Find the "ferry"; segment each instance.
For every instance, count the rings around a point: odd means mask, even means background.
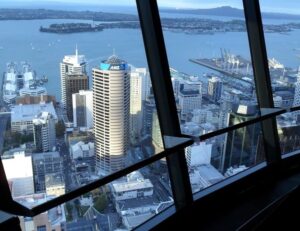
[[[15,63],[7,63],[7,70],[4,74],[3,81],[3,101],[8,105],[14,104],[17,96],[26,96],[24,95],[36,96],[44,94],[47,94],[46,88],[37,85],[38,81],[36,78],[36,73],[27,62],[21,62],[21,71],[19,72]]]
[[[7,64],[7,70],[4,74],[3,79],[3,101],[8,104],[10,104],[14,101],[17,96],[17,75],[16,64],[12,62]]]
[[[284,69],[284,65],[282,64],[274,58],[270,59],[268,59],[269,68],[272,69]]]

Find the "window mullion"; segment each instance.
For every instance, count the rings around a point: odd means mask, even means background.
[[[169,67],[159,14],[157,3],[156,1],[137,0],[137,3],[141,26],[150,73],[155,98],[156,102],[161,131],[163,136],[177,137],[181,136],[180,124],[178,118],[176,105],[173,92]],[[175,205],[178,210],[193,202],[192,193],[186,161],[183,149],[177,151],[177,154],[168,157],[167,160],[168,167]],[[166,143],[163,138],[166,149]]]
[[[263,28],[261,15],[259,3],[259,0],[243,0],[245,17],[248,34],[251,55],[254,73],[254,78],[256,86],[256,90],[258,102],[261,109],[266,108],[274,108],[270,75],[268,67],[268,62]],[[279,164],[281,157],[281,153],[278,134],[277,130],[276,117],[266,120],[262,122],[262,128],[266,158],[268,164],[275,165]]]

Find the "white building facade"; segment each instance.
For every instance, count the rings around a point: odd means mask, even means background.
[[[26,156],[24,151],[20,151],[18,152],[14,152],[12,156],[8,158],[2,158],[2,161],[6,176],[7,180],[11,182],[12,196],[15,197],[22,196],[35,193],[34,192],[34,182],[33,173],[32,160],[30,155]]]
[[[57,115],[52,102],[50,103],[46,103],[42,102],[38,104],[16,105],[11,107],[11,128],[12,132],[29,133],[33,133],[33,119],[38,115],[43,112],[47,112],[51,114],[56,123],[58,120]]]
[[[74,94],[72,95],[73,115],[73,119],[74,127],[82,127],[93,128],[93,91],[91,90],[80,90],[79,93]]]
[[[64,57],[62,62],[60,63],[60,67],[61,87],[61,101],[64,107],[66,107],[67,101],[66,103],[67,98],[66,91],[66,76],[69,74],[73,75],[77,75],[86,74],[86,65],[85,56],[83,55],[78,55],[78,51],[76,47],[76,51],[75,55],[68,55]]]
[[[95,149],[96,161],[96,167],[99,173],[104,175],[122,169],[124,166],[124,158],[128,148],[129,134],[130,95],[130,69],[127,63],[116,56],[113,55],[101,63],[99,67],[93,69],[93,76],[94,110],[93,109],[94,117]]]
[[[146,93],[145,93],[148,89],[146,82],[148,77],[147,74],[146,68],[135,68],[131,67],[130,80],[130,129],[131,139],[130,139],[133,144],[137,143],[140,136],[143,125],[142,122],[143,118],[142,101],[146,99]]]
[[[55,119],[51,113],[47,112],[41,112],[40,114],[36,116],[33,120],[33,127],[34,141],[36,148],[36,150],[40,152],[44,152],[53,151],[56,145],[56,134],[55,123]]]

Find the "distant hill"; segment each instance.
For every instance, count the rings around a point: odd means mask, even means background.
[[[228,6],[224,6],[220,7],[207,9],[161,9],[161,12],[170,13],[179,13],[195,15],[211,15],[216,16],[231,17],[235,17],[244,18],[244,14],[243,10],[236,8],[235,8]],[[300,15],[289,14],[277,13],[262,12],[262,14],[264,18],[283,19],[295,19],[300,20]]]

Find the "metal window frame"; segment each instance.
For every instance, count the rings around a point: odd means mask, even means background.
[[[149,165],[163,158],[167,158],[171,183],[173,192],[175,206],[177,210],[184,208],[193,202],[193,197],[184,152],[184,148],[192,144],[194,139],[205,140],[261,121],[263,125],[263,135],[265,143],[268,167],[281,161],[281,156],[275,116],[288,112],[299,110],[300,107],[294,107],[290,109],[272,109],[264,114],[263,110],[260,117],[229,127],[197,137],[191,137],[181,134],[180,126],[177,115],[177,111],[172,86],[171,79],[162,30],[157,3],[155,0],[151,1],[145,0],[136,0],[143,34],[144,43],[152,81],[158,112],[159,121],[164,138],[165,151],[133,165],[75,190],[31,209],[29,209],[13,201],[5,174],[2,162],[0,164],[0,186],[1,190],[0,205],[0,209],[16,215],[30,216],[34,216],[39,214],[75,198],[124,176],[129,173]],[[256,88],[259,105],[263,108],[273,108],[273,104],[272,91],[263,31],[260,9],[258,0],[243,0],[251,54],[253,64]],[[189,139],[179,138],[181,137],[189,137]]]
[[[163,136],[167,135],[168,136],[181,137],[181,132],[179,120],[177,116],[177,109],[174,96],[170,72],[164,40],[158,6],[156,0],[151,1],[143,0],[136,0],[144,43],[153,89],[153,91],[157,107],[158,115],[161,131]],[[184,149],[179,149],[176,154],[168,157],[167,162],[174,201],[176,209],[181,209],[193,202],[192,192],[188,170],[186,159],[184,153]]]
[[[274,108],[273,96],[269,68],[263,28],[261,13],[259,2],[259,0],[243,0],[244,11],[248,37],[253,68],[257,97],[260,108],[264,109],[268,109]],[[281,160],[281,152],[278,133],[277,128],[276,118],[272,118],[262,122],[262,129],[264,144],[266,158],[267,164],[275,167],[279,165]]]
[[[213,132],[197,137],[177,138],[179,137],[164,137],[165,144],[166,146],[164,151],[149,158],[132,165],[110,175],[95,181],[65,194],[61,196],[46,202],[31,209],[25,207],[14,201],[13,201],[3,167],[2,160],[0,162],[0,185],[1,191],[0,204],[0,210],[8,212],[12,214],[17,215],[32,217],[78,197],[97,188],[101,187],[130,173],[131,172],[138,170],[151,164],[166,157],[178,155],[178,150],[181,150],[193,144],[195,139],[206,140],[219,135],[227,133],[231,131],[263,121],[288,112],[300,110],[300,106],[299,106],[288,109],[278,109],[264,114],[254,119]]]

